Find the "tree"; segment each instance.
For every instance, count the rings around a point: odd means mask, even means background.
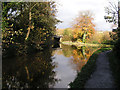
[[[80,12],[79,16],[76,18],[75,19],[74,23],[75,22],[73,25],[74,30],[73,33],[73,37],[77,39],[81,39],[83,43],[84,42],[85,43],[86,38],[88,38],[93,34],[94,34],[95,29],[94,28],[95,26],[92,21],[94,20],[92,16],[92,13],[89,11],[82,11],[84,12]]]
[[[114,45],[113,51],[114,51],[116,56],[119,58],[120,58],[119,56],[120,52],[120,46],[119,48],[120,44],[120,1],[116,2],[119,4],[117,5],[113,2],[109,2],[110,4],[110,6],[106,7],[106,11],[109,16],[106,16],[105,17],[106,20],[110,22],[114,22],[113,23],[118,25],[117,29],[114,31],[112,31],[117,33],[113,35],[115,36],[114,37],[116,38],[116,43]],[[117,34],[117,39],[116,37]],[[109,14],[110,14],[111,15],[109,15]],[[118,60],[118,62],[119,62],[119,61]]]
[[[119,25],[117,26],[119,27],[115,30],[112,31],[115,32],[116,32],[119,39],[120,37],[120,1],[116,2],[118,3],[113,2],[109,2],[109,6],[105,7],[105,12],[106,10],[107,15],[103,17],[105,18],[107,22],[115,24]],[[117,6],[117,4],[118,4],[118,5]]]
[[[3,47],[4,51],[3,52],[7,50],[8,51],[11,47],[11,51],[18,51],[20,52],[21,50],[26,51],[30,49],[30,48],[39,50],[47,45],[48,47],[49,41],[50,41],[52,36],[54,33],[56,27],[55,25],[60,21],[56,19],[55,14],[57,11],[56,7],[56,3],[52,1],[49,2],[31,2],[2,2],[2,9],[3,7],[2,16],[3,14],[2,21],[2,30],[3,34],[2,37]],[[15,50],[12,49],[14,48]]]
[[[105,10],[108,15],[103,17],[106,19],[106,21],[111,23],[112,22],[115,24],[117,24],[118,20],[118,6],[113,2],[109,2],[109,6],[104,8],[106,9]]]

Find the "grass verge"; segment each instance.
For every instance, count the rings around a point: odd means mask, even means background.
[[[69,84],[70,86],[70,88],[84,88],[84,86],[86,82],[90,77],[91,75],[94,71],[96,67],[96,60],[99,54],[99,53],[109,50],[111,50],[111,48],[102,48],[93,53],[91,57],[90,57],[88,61],[77,75],[77,76],[74,81]]]
[[[115,83],[118,89],[119,87],[120,89],[120,61],[117,57],[115,53],[113,51],[109,53],[108,54],[110,65],[110,67],[112,71],[112,74],[114,78]]]
[[[64,44],[69,45],[82,46],[90,46],[94,47],[92,46],[97,47],[113,47],[113,45],[107,44],[109,45],[105,44],[100,44],[88,43],[77,42],[65,41],[60,43]]]

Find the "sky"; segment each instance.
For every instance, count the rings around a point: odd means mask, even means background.
[[[105,21],[104,16],[106,15],[105,11],[105,7],[109,5],[108,3],[110,0],[109,1],[107,0],[55,0],[57,3],[57,11],[58,9],[57,15],[56,13],[58,19],[62,21],[64,21],[56,26],[58,27],[56,28],[60,29],[60,28],[62,29],[71,27],[71,23],[73,22],[73,18],[74,20],[78,15],[80,11],[84,11],[89,10],[94,14],[94,19],[93,23],[96,25],[95,29],[101,31],[110,31],[112,30],[111,25],[113,25]],[[113,1],[115,0],[112,0]]]

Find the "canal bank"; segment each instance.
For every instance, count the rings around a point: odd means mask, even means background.
[[[102,44],[98,44],[88,43],[76,42],[69,41],[60,42],[63,43],[61,44],[70,45],[74,45],[78,47],[81,46],[85,46],[98,47],[113,47],[113,45]]]
[[[70,83],[70,87],[73,88],[84,88],[88,80],[91,79],[92,76],[91,76],[95,71],[98,66],[97,64],[96,66],[96,62],[98,57],[100,53],[111,49],[112,48],[102,48],[93,53],[91,57],[89,59],[87,63],[81,70],[77,75],[77,76],[74,81]],[[103,82],[102,84],[104,84]]]

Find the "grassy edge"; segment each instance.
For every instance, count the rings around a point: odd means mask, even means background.
[[[88,43],[76,42],[64,42],[66,41],[60,43],[64,44],[69,45],[82,46],[92,46],[99,47],[97,46],[109,47],[113,47],[113,45],[102,44],[98,44]]]
[[[96,67],[96,60],[99,54],[99,53],[109,50],[111,50],[111,48],[102,48],[98,50],[93,53],[91,57],[90,57],[88,61],[77,75],[77,76],[74,81],[69,84],[70,86],[70,88],[84,88],[84,86],[86,82],[91,76],[91,75],[94,71]]]
[[[117,57],[113,51],[109,53],[108,54],[110,65],[110,67],[112,71],[112,74],[114,78],[115,84],[117,87],[118,88],[120,88],[120,61]]]

